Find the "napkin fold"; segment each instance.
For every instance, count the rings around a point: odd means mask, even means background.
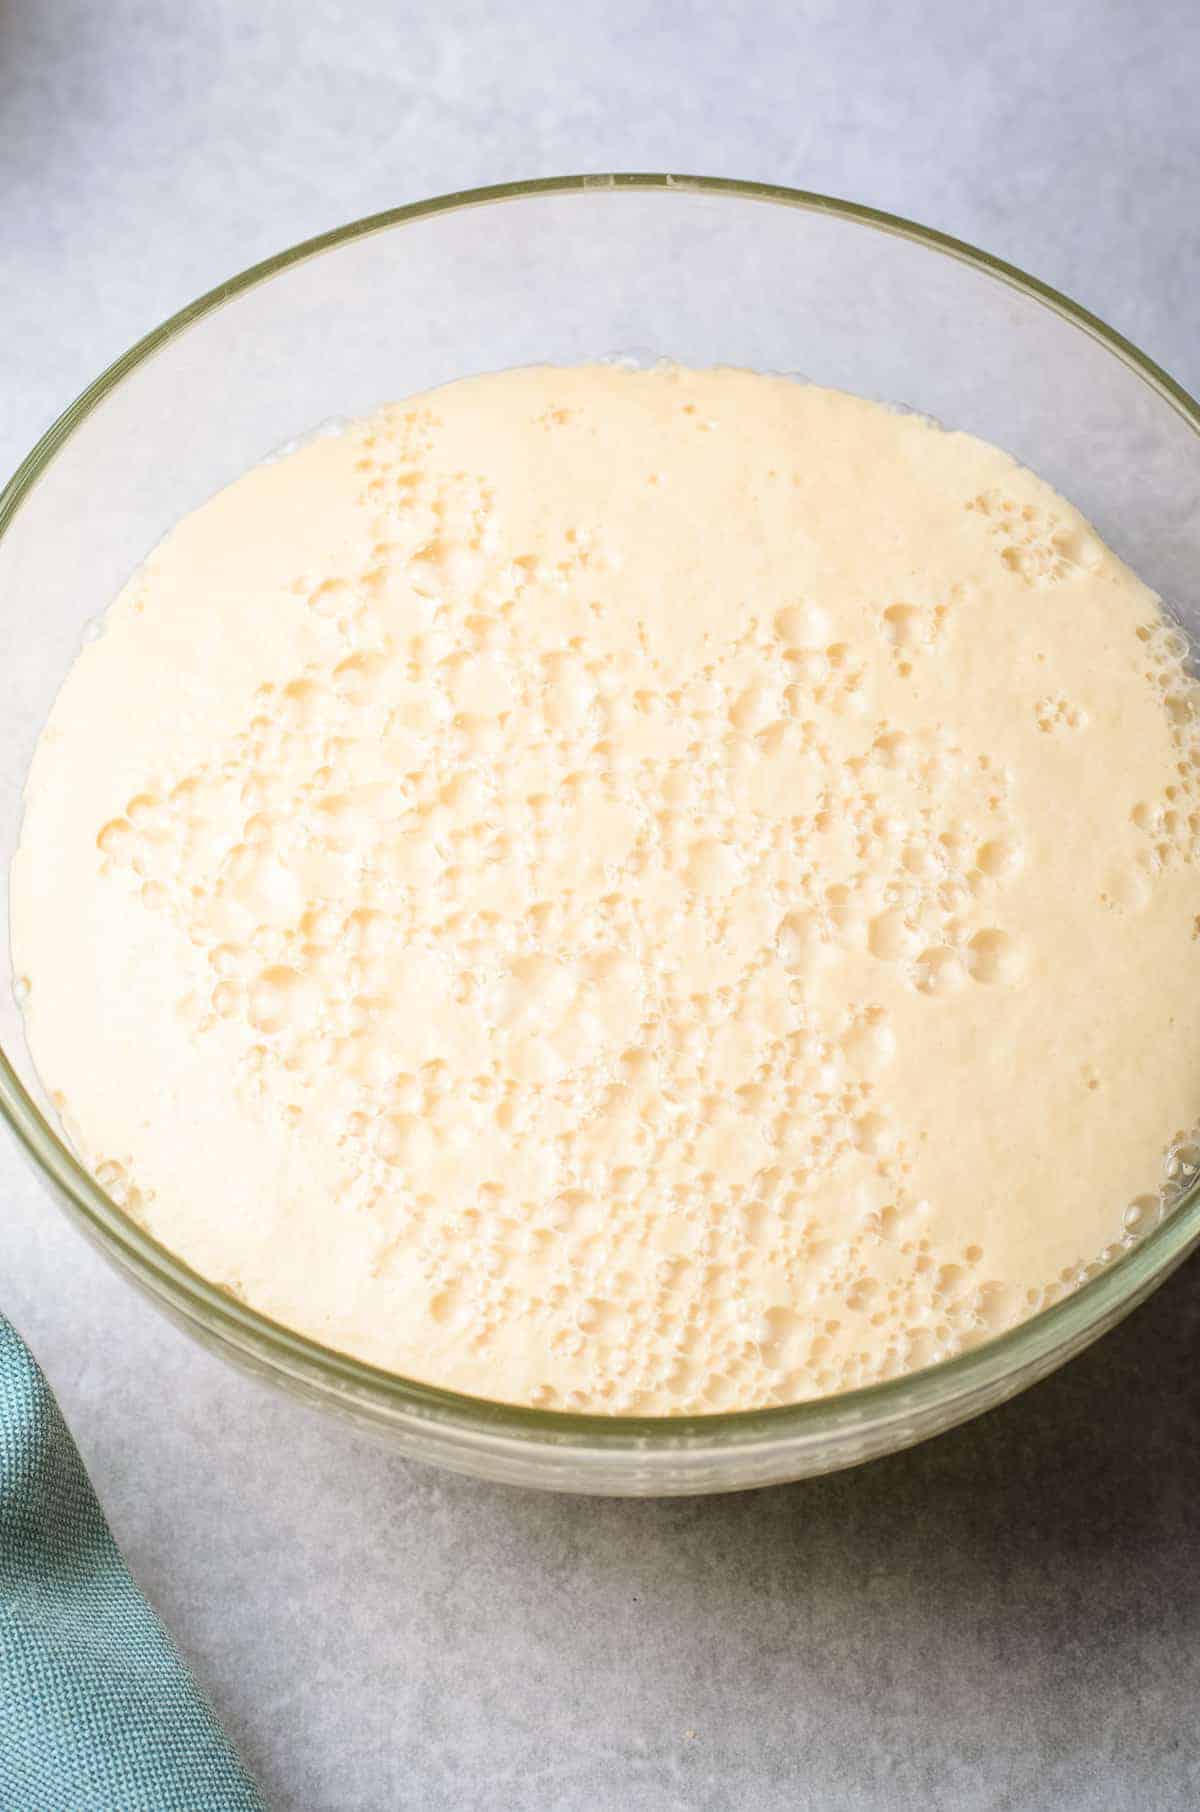
[[[47,1382],[13,1327],[0,1315],[0,1805],[4,1812],[265,1812],[265,1805],[163,1626],[133,1581],[120,1555]]]

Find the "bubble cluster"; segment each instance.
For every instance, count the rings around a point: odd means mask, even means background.
[[[914,734],[872,716],[876,668],[935,649],[946,604],[883,604],[878,637],[856,645],[838,637],[823,606],[802,595],[764,621],[742,621],[691,670],[666,672],[651,642],[613,652],[544,633],[548,602],[607,561],[603,535],[568,528],[558,557],[505,555],[487,483],[467,475],[432,481],[421,463],[424,424],[418,415],[395,437],[364,431],[356,464],[377,535],[366,566],[295,582],[296,607],[322,622],[329,651],[282,684],[264,684],[244,729],[192,772],[147,780],[95,839],[104,870],[178,925],[207,968],[188,1005],[195,1035],[237,1031],[241,1092],[343,1154],[349,1201],[381,1222],[377,1274],[417,1262],[432,1324],[480,1354],[514,1322],[588,1379],[566,1394],[548,1378],[540,1401],[629,1411],[665,1399],[681,1409],[792,1399],[899,1371],[954,1350],[996,1320],[984,1257],[934,1249],[906,1184],[907,1152],[886,1091],[897,1038],[884,1007],[837,982],[837,970],[867,958],[932,1004],[966,988],[1019,982],[1021,942],[996,921],[1022,848],[1006,773],[936,725]],[[853,1189],[863,1204],[852,1234],[830,1239],[819,1202]],[[850,755],[838,725],[857,726]]]
[[[1045,734],[1056,735],[1080,731],[1086,728],[1089,720],[1087,712],[1060,694],[1039,699],[1034,707],[1038,730]]]
[[[1200,861],[1200,686],[1190,669],[1190,645],[1180,628],[1164,619],[1140,627],[1138,634],[1144,658],[1144,677],[1163,703],[1174,759],[1174,774],[1157,795],[1137,801],[1130,817],[1141,842],[1142,873],[1147,888],[1157,874]]]
[[[108,1157],[99,1161],[94,1167],[94,1178],[112,1201],[134,1219],[143,1223],[152,1210],[155,1199],[155,1191],[139,1187],[132,1174],[128,1164]]]
[[[621,481],[638,500],[624,526],[605,513],[611,480],[584,392],[539,395],[529,433],[584,474],[568,508],[517,524],[499,464],[449,455],[438,397],[388,409],[310,444],[351,471],[351,517],[321,558],[282,577],[279,632],[295,661],[267,666],[240,719],[190,743],[188,760],[129,768],[88,849],[105,903],[123,898],[179,987],[165,1007],[250,1122],[309,1156],[329,1194],[328,1240],[352,1227],[364,1268],[354,1281],[388,1361],[439,1380],[556,1409],[677,1414],[790,1402],[888,1378],[955,1354],[1055,1300],[1148,1231],[1200,1167],[1200,1147],[1179,1133],[1159,1192],[1114,1205],[1112,1247],[1019,1285],[981,1219],[921,1181],[944,1110],[913,1086],[927,1051],[968,1068],[993,1026],[1016,1024],[1039,958],[1024,895],[1038,868],[1038,801],[1010,738],[981,729],[959,695],[956,651],[978,628],[987,583],[895,553],[883,585],[820,540],[824,518],[780,449],[738,496],[740,547],[727,607],[684,636],[671,623],[700,583],[681,530],[669,610],[639,545],[660,507],[688,520],[672,443],[717,450],[724,418],[701,384],[675,371],[636,379],[668,387],[669,426]],[[1132,812],[1145,860],[1114,880],[1103,904],[1130,910],[1166,865],[1200,857],[1200,749],[1184,645],[1154,624],[1138,644],[1169,721],[1178,775]],[[988,534],[965,524],[963,489],[943,500],[947,536],[975,537],[1006,596],[1087,578],[1104,553],[1072,515],[987,487],[965,502]],[[1019,734],[1059,763],[1078,745],[1042,743],[1088,730],[1089,710],[1052,664],[1020,695]],[[170,1243],[169,1192],[146,1187],[136,1150],[115,1149],[92,1163],[102,1188]],[[819,556],[758,556],[786,516],[782,493]],[[1080,1055],[1072,1061],[1079,1094],[1096,1102],[1101,1078]],[[151,574],[138,596],[151,618],[168,588]],[[254,1295],[232,1264],[227,1287]]]
[[[1045,587],[1085,576],[1099,565],[1104,549],[1081,520],[1069,521],[1055,512],[1015,498],[993,488],[972,497],[966,507],[984,517],[999,547],[1000,558],[1006,567],[1032,586]]]

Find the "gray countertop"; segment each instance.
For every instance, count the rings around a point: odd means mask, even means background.
[[[965,1429],[856,1473],[753,1495],[657,1504],[542,1498],[409,1466],[234,1374],[162,1320],[111,1273],[64,1221],[6,1139],[0,1140],[0,1301],[42,1357],[126,1552],[279,1811],[691,1812],[1045,1808],[1179,1812],[1200,1802],[1200,1382],[1200,1291],[1192,1264],[1102,1345],[1023,1399]],[[476,183],[588,168],[670,168],[794,183],[900,211],[986,246],[1063,288],[1128,334],[1193,390],[1200,388],[1199,11],[1191,0],[875,5],[869,0],[472,2],[178,5],[166,0],[0,0],[0,169],[4,254],[0,465],[8,468],[94,373],[160,318],[234,270],[300,237],[374,209]]]

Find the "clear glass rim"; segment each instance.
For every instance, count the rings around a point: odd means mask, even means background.
[[[1161,1224],[1104,1272],[1058,1303],[954,1359],[874,1385],[785,1406],[692,1416],[620,1417],[527,1408],[443,1389],[370,1365],[273,1321],[192,1270],[114,1204],[69,1150],[29,1095],[5,1052],[0,1048],[0,1110],[37,1167],[64,1196],[101,1245],[155,1294],[234,1349],[267,1361],[268,1367],[402,1420],[406,1416],[468,1434],[500,1434],[535,1445],[636,1453],[647,1463],[654,1451],[819,1441],[902,1417],[915,1417],[1002,1391],[1006,1382],[1046,1372],[1143,1299],[1200,1240],[1200,1177]],[[1200,436],[1200,404],[1134,344],[1061,292],[961,240],[895,215],[818,193],[733,179],[641,172],[551,177],[466,190],[380,212],[298,243],[250,267],[201,296],[147,334],[105,370],[51,425],[0,492],[0,537],[65,440],[126,376],[195,322],[288,267],[371,234],[437,214],[534,197],[605,190],[696,194],[787,206],[901,237],[932,253],[960,261],[1028,296],[1098,342],[1141,378]]]

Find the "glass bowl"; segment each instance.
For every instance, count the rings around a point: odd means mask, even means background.
[[[475,371],[621,354],[792,373],[925,412],[1005,447],[1073,500],[1191,631],[1200,630],[1200,407],[1128,342],[1050,288],[950,238],[866,208],[781,188],[664,174],[553,179],[463,193],[377,215],[301,244],[233,278],[176,315],[117,361],[47,432],[0,496],[0,639],[10,701],[0,745],[0,857],[6,870],[17,840],[23,780],[38,731],[86,628],[175,520],[269,452],[326,419],[346,416]],[[563,1490],[640,1495],[706,1492],[769,1484],[849,1466],[944,1430],[1033,1384],[1112,1326],[1156,1287],[1200,1239],[1200,1188],[1108,1271],[1018,1328],[953,1360],[880,1385],[785,1408],[684,1418],[611,1418],[522,1409],[433,1388],[362,1364],[275,1324],[192,1272],[112,1203],[62,1142],[25,1050],[18,1002],[0,988],[0,1107],[41,1173],[108,1258],[174,1318],[222,1354],[381,1433],[405,1454],[494,1479]]]

